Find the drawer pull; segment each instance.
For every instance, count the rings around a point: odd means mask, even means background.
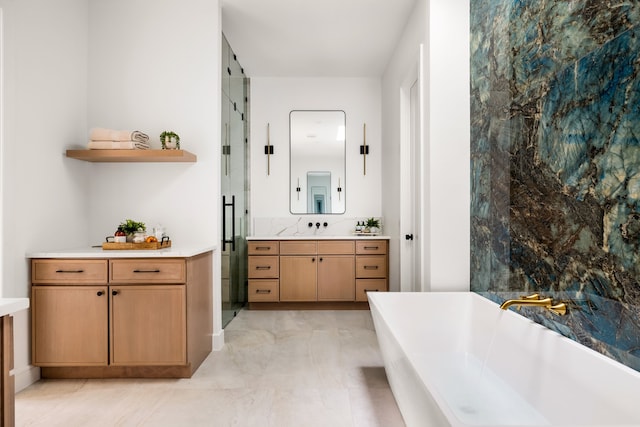
[[[366,292],[379,292],[379,290],[377,289],[366,289],[364,290],[366,294]]]
[[[257,289],[256,292],[258,294],[270,294],[271,292],[271,290],[269,289],[264,290],[262,289]]]
[[[255,247],[255,251],[256,250],[262,251],[267,250],[267,251],[271,249],[271,247],[269,246],[259,246]]]
[[[97,296],[101,296],[105,293],[102,291],[98,291],[97,294]]]
[[[271,266],[256,266],[256,270],[270,270],[271,268]]]
[[[376,270],[380,267],[376,266],[378,265],[370,266],[365,265],[364,268],[366,270]]]
[[[81,270],[56,270],[56,273],[84,273],[84,270],[80,269]]]
[[[113,297],[114,296],[116,296],[119,292],[120,291],[114,290],[112,292]]]
[[[132,271],[135,273],[160,273],[160,271],[159,269],[149,270],[141,270],[137,269]]]
[[[377,250],[380,248],[377,246],[365,246],[364,249],[367,250]]]

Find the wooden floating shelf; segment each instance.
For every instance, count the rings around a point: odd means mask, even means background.
[[[113,149],[95,150],[84,149],[80,150],[66,150],[67,157],[90,162],[196,162],[198,157],[194,154],[184,150],[159,150]]]

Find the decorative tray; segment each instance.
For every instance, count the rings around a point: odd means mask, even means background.
[[[154,250],[163,249],[171,247],[171,240],[164,239],[160,242],[152,242],[132,243],[106,242],[102,243],[102,249],[105,250]]]
[[[380,234],[379,232],[366,232],[356,231],[352,233],[353,235],[370,236],[376,236]]]

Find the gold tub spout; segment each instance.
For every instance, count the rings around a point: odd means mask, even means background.
[[[522,297],[522,299],[516,299],[508,300],[501,304],[500,309],[507,310],[511,305],[519,307],[524,306],[536,306],[545,308],[549,310],[558,315],[565,315],[567,312],[567,307],[565,303],[559,303],[554,305],[552,299],[548,297],[547,298],[543,298],[536,294],[526,297]]]
[[[508,309],[511,305],[520,306],[536,306],[543,307],[547,308],[552,306],[552,298],[534,299],[522,298],[524,299],[519,299],[507,300],[499,307],[504,310]]]

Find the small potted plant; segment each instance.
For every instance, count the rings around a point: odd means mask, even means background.
[[[160,134],[160,138],[162,149],[180,149],[180,139],[179,135],[172,131],[165,131]]]
[[[380,226],[380,220],[372,217],[366,220],[365,225],[365,232],[375,233],[379,232]]]
[[[134,235],[137,233],[143,233],[142,237],[144,241],[144,232],[146,231],[146,227],[145,223],[131,220],[132,219],[128,219],[120,223],[119,227],[126,233],[127,242],[134,242]]]

